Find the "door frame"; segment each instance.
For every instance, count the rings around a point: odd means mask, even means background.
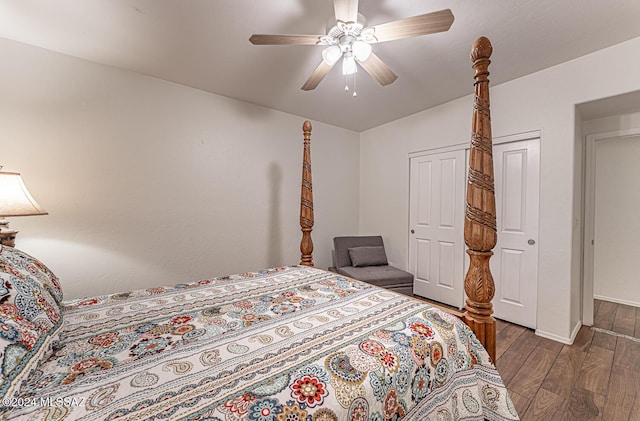
[[[633,129],[618,130],[600,133],[586,135],[585,140],[586,151],[584,165],[585,170],[584,175],[584,216],[583,239],[583,271],[582,294],[582,323],[588,326],[592,326],[594,322],[594,251],[595,223],[595,191],[596,169],[596,142],[611,139],[621,139],[640,135],[640,128],[631,128]]]
[[[466,204],[466,181],[468,174],[468,163],[470,146],[469,142],[464,142],[451,145],[412,152],[409,153],[407,162],[408,180],[411,180],[411,158],[463,149],[465,150],[465,186],[464,191]],[[539,152],[541,156],[542,142],[541,129],[502,136],[493,137],[492,141],[492,145],[521,141],[539,139]],[[411,205],[410,200],[410,188],[409,186],[407,201],[407,216],[408,226],[406,232],[407,256],[406,255],[405,267],[409,268],[409,249],[411,245],[411,237],[409,233],[411,229],[410,214]],[[465,276],[468,269],[468,257],[466,253],[466,245],[463,262],[463,276]],[[463,302],[466,297],[463,290]],[[538,312],[538,308],[536,308],[536,315]],[[539,269],[539,259],[538,261],[538,271]],[[539,290],[537,292],[539,297]]]

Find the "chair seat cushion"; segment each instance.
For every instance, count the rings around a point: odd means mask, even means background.
[[[412,274],[389,265],[383,265],[381,266],[355,267],[349,266],[339,268],[338,273],[348,276],[352,278],[370,283],[377,286],[386,287],[401,285],[413,285],[413,276]]]

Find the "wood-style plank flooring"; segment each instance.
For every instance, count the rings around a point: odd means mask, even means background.
[[[497,325],[497,357],[496,365],[503,379],[521,419],[525,421],[535,420],[554,421],[559,420],[640,421],[640,308],[596,300],[594,311],[594,329],[583,325],[572,346],[566,345],[536,336],[531,329],[501,321]],[[603,329],[612,333],[603,332],[598,329]]]

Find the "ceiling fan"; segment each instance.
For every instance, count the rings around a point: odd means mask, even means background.
[[[273,35],[255,34],[250,37],[250,42],[255,45],[323,45],[327,46],[322,52],[322,60],[304,84],[301,89],[307,91],[315,89],[322,80],[340,59],[344,59],[342,72],[346,75],[353,74],[357,71],[357,63],[368,73],[383,86],[392,83],[397,79],[397,75],[373,52],[371,44],[447,31],[454,21],[454,16],[449,9],[434,12],[367,27],[366,20],[358,11],[358,0],[333,0],[335,15],[335,24],[329,24],[326,35]]]

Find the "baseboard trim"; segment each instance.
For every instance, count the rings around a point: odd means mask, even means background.
[[[578,321],[574,327],[569,338],[568,338],[551,333],[543,331],[536,329],[535,332],[536,335],[562,343],[568,345],[572,345],[579,331],[582,326],[582,322]]]
[[[640,307],[640,303],[638,302],[631,301],[615,298],[598,295],[594,294],[594,299],[596,299],[627,305],[635,307]]]

